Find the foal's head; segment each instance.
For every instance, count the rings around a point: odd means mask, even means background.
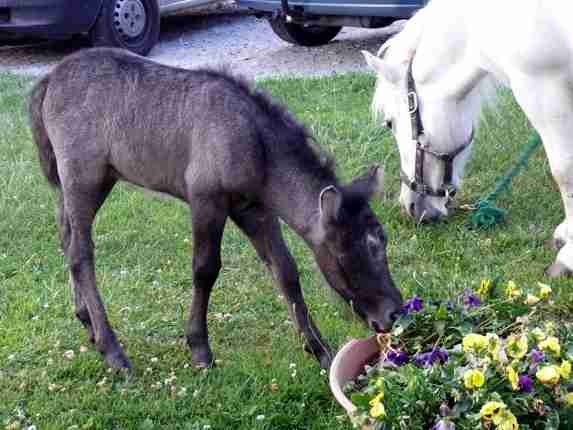
[[[321,192],[319,200],[320,215],[314,232],[317,261],[328,282],[353,309],[374,330],[378,332],[388,330],[402,304],[402,296],[394,284],[388,266],[386,253],[387,237],[383,227],[369,205],[369,199],[382,188],[383,170],[375,166],[368,174],[355,180],[350,185],[339,187],[329,186]]]

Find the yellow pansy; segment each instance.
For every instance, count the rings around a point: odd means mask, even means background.
[[[547,335],[541,328],[537,327],[534,329],[530,331],[532,332],[530,332],[537,342],[540,342],[546,339],[547,337]]]
[[[384,418],[386,415],[386,413],[384,405],[380,402],[372,406],[370,410],[370,415],[374,418]]]
[[[508,338],[507,347],[507,352],[509,356],[516,359],[520,359],[524,357],[527,353],[528,349],[528,341],[526,335],[513,335]]]
[[[489,279],[483,279],[480,284],[480,286],[477,291],[477,292],[480,296],[485,297],[489,295],[491,291],[493,284],[491,280]]]
[[[556,330],[555,323],[552,321],[550,321],[545,323],[545,330],[548,335],[554,335]]]
[[[539,303],[541,300],[540,298],[532,294],[527,294],[526,298],[524,303],[530,306],[533,306]]]
[[[506,369],[506,374],[511,385],[513,390],[515,391],[519,390],[519,376],[518,374],[513,367],[509,366]]]
[[[377,404],[382,402],[384,398],[384,392],[381,392],[378,394],[373,398],[372,398],[369,403],[371,407]]]
[[[481,417],[486,420],[489,421],[497,420],[501,415],[506,408],[505,403],[496,401],[489,401],[483,405],[480,411]]]
[[[522,294],[522,289],[518,288],[514,281],[508,281],[507,286],[505,291],[507,298],[512,299],[519,298]]]
[[[502,344],[500,339],[498,335],[493,333],[489,333],[487,334],[488,346],[488,352],[492,357],[494,361],[500,361],[500,355]]]
[[[478,352],[483,351],[487,349],[489,344],[488,340],[485,336],[477,334],[472,333],[465,336],[462,341],[463,347],[464,352]]]
[[[558,339],[554,336],[550,336],[546,338],[546,339],[539,343],[539,348],[545,352],[549,352],[553,354],[558,357],[561,353],[561,347]]]
[[[566,394],[565,399],[567,405],[569,406],[573,406],[573,392]]]
[[[559,370],[560,376],[564,379],[569,379],[571,375],[572,367],[571,362],[564,360],[559,368]]]
[[[555,385],[559,383],[560,377],[559,367],[552,365],[548,365],[550,366],[545,366],[538,370],[536,374],[537,379],[542,383],[548,385]]]
[[[504,410],[500,416],[498,422],[493,421],[496,426],[497,430],[519,430],[519,425],[517,419],[510,411]]]
[[[540,286],[539,293],[540,298],[544,300],[548,298],[552,293],[552,288],[548,285],[538,282],[538,283],[539,288]]]
[[[469,370],[464,373],[463,379],[465,387],[470,390],[477,389],[483,386],[485,382],[485,375],[479,370]]]

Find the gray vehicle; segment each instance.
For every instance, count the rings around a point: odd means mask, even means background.
[[[409,18],[418,10],[427,4],[429,0],[236,0],[240,5],[251,9],[268,18],[272,29],[278,37],[290,43],[305,46],[315,46],[327,43],[335,37],[344,26],[371,28],[378,28],[386,26],[396,20]]]
[[[20,37],[64,38],[79,34],[88,34],[94,46],[113,46],[125,48],[140,54],[146,54],[158,41],[160,26],[160,16],[186,9],[201,6],[219,0],[0,0],[0,40],[11,40]]]

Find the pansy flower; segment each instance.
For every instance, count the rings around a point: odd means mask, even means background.
[[[573,392],[569,393],[568,392],[565,396],[565,401],[568,406],[573,406]]]
[[[443,364],[447,362],[449,358],[448,352],[442,348],[434,348],[431,352],[420,353],[416,354],[414,358],[417,365],[425,368],[433,366],[436,363],[441,363]]]
[[[487,337],[479,334],[472,333],[465,336],[462,341],[463,348],[464,352],[473,352],[475,353],[483,351],[487,349],[489,344]]]
[[[464,381],[464,385],[467,389],[472,390],[479,389],[484,385],[485,381],[485,376],[483,372],[476,369],[472,369],[465,372],[463,376]]]
[[[543,341],[538,344],[539,348],[544,351],[552,354],[558,358],[561,354],[561,347],[558,338],[554,336],[549,336]]]
[[[399,367],[404,365],[405,364],[409,361],[409,357],[407,353],[404,351],[389,351],[386,357],[388,361]]]
[[[540,287],[539,292],[539,297],[544,300],[548,298],[552,293],[552,288],[548,285],[538,282],[538,286]]]
[[[520,375],[519,378],[518,382],[520,391],[524,393],[529,393],[533,392],[534,388],[534,383],[531,377],[527,375]]]
[[[519,376],[515,369],[511,366],[506,367],[506,374],[509,381],[513,390],[517,392],[520,388],[519,383]]]
[[[533,349],[530,354],[530,356],[532,363],[536,365],[542,362],[545,358],[545,354],[544,352],[537,349]]]
[[[528,349],[528,341],[526,335],[512,335],[508,337],[507,346],[507,352],[509,356],[515,359],[520,359],[524,357],[527,353]]]
[[[561,376],[559,371],[559,367],[554,365],[549,365],[541,368],[536,372],[536,378],[542,383],[546,385],[555,385],[559,383]]]
[[[403,313],[407,315],[412,313],[416,313],[422,311],[424,307],[424,303],[422,298],[416,296],[405,303],[404,302],[403,309]]]
[[[463,299],[465,305],[469,308],[475,308],[481,306],[482,302],[479,295],[473,293],[468,291],[464,294]]]
[[[571,362],[567,360],[564,360],[559,368],[559,372],[561,377],[566,380],[570,378],[571,374],[572,368]]]
[[[512,300],[521,296],[523,291],[519,288],[518,288],[514,281],[509,281],[507,284],[506,290],[505,291],[507,298]]]
[[[493,284],[492,280],[488,279],[483,279],[480,284],[480,286],[477,291],[477,295],[478,294],[482,297],[488,297],[491,292]]]

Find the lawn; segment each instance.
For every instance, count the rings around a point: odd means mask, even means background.
[[[268,274],[236,227],[228,224],[223,245],[223,268],[212,297],[209,319],[213,349],[218,359],[216,370],[194,371],[182,333],[191,299],[190,221],[187,207],[176,202],[154,199],[126,185],[117,186],[99,216],[95,230],[98,280],[112,323],[136,368],[132,377],[108,373],[73,314],[65,264],[57,242],[53,194],[41,176],[25,115],[25,96],[31,85],[30,79],[0,74],[0,428],[69,429],[351,429],[342,411],[329,394],[327,377],[314,360],[305,353]],[[402,216],[397,203],[399,160],[391,135],[372,124],[369,109],[374,80],[370,75],[353,74],[319,79],[266,80],[260,84],[285,103],[311,128],[319,143],[336,157],[339,174],[347,181],[375,162],[386,165],[388,198],[373,205],[391,237],[387,252],[394,278],[406,297],[416,294],[441,300],[478,285],[482,277],[502,276],[526,287],[544,279],[543,271],[555,255],[543,245],[563,217],[560,197],[552,181],[543,150],[536,152],[527,171],[516,179],[510,192],[503,194],[498,204],[509,210],[508,224],[487,232],[468,229],[468,215],[460,211],[449,222],[429,227],[418,226]],[[530,134],[528,123],[508,94],[502,96],[496,110],[485,115],[463,191],[458,196],[461,203],[472,203],[493,189],[495,182],[511,167]],[[307,303],[324,336],[335,346],[370,333],[330,292],[303,242],[289,231],[288,241],[298,263]],[[571,280],[552,281],[557,303],[550,311],[558,318],[572,314],[573,306]]]

